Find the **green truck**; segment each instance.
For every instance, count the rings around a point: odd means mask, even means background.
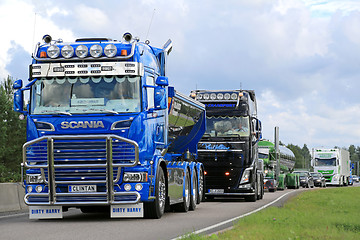
[[[264,184],[264,188],[269,190],[271,192],[278,190],[283,190],[287,188],[299,188],[299,178],[298,174],[292,173],[295,163],[295,156],[293,152],[285,146],[281,145],[279,147],[279,155],[278,153],[279,161],[279,165],[276,157],[275,144],[268,140],[261,140],[259,143],[259,159],[263,160],[264,166],[264,177],[265,175]],[[279,168],[279,171],[276,170]],[[276,173],[279,172],[279,174]]]

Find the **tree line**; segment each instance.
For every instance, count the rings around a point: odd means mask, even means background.
[[[295,167],[293,168],[300,169],[310,169],[311,165],[311,154],[306,144],[304,144],[302,148],[296,145],[290,144],[289,143],[286,147],[290,149],[294,153],[296,160]],[[342,148],[349,151],[350,155],[350,160],[354,163],[355,167],[353,171],[353,174],[357,174],[359,173],[359,169],[358,168],[360,164],[358,163],[360,160],[360,146],[350,145],[348,148],[344,147]],[[341,148],[337,146],[336,146],[333,148]]]
[[[15,182],[21,180],[21,170],[20,165],[22,161],[22,146],[26,141],[26,121],[18,119],[20,114],[13,110],[13,96],[14,92],[12,87],[13,83],[13,79],[9,76],[4,81],[0,83],[0,182]]]

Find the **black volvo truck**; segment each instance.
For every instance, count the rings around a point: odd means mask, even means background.
[[[207,123],[206,131],[198,145],[198,160],[204,164],[205,170],[205,180],[206,184],[205,195],[207,199],[211,199],[215,197],[243,197],[247,201],[255,201],[263,197],[263,174],[261,169],[258,165],[258,142],[261,138],[261,123],[257,117],[257,107],[255,93],[253,90],[218,90],[214,91],[208,90],[196,90],[191,92],[191,96],[197,100],[205,104]]]

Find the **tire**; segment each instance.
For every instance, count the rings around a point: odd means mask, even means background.
[[[255,194],[251,196],[246,196],[245,199],[246,202],[256,202],[256,201],[258,197],[258,188],[257,190],[258,186],[257,187],[258,183],[256,181],[254,192]]]
[[[190,204],[189,209],[190,211],[194,211],[196,208],[197,201],[198,197],[198,188],[197,173],[196,169],[193,170],[192,179],[192,186],[190,196]]]
[[[204,174],[202,169],[200,169],[199,179],[198,188],[198,193],[197,204],[201,204],[199,203],[205,201],[204,186]]]
[[[257,200],[260,200],[262,198],[262,194],[260,193],[262,193],[261,188],[261,184],[260,180],[258,180],[257,185],[257,193],[258,191],[257,196]]]
[[[145,207],[144,211],[145,215],[145,218],[158,219],[164,214],[166,202],[166,183],[163,169],[159,166],[158,169],[155,186],[155,200],[152,202],[146,202],[144,203]]]
[[[176,211],[181,212],[186,212],[189,210],[191,198],[190,195],[191,189],[190,178],[190,174],[188,170],[186,170],[185,185],[185,196],[183,196],[183,202],[175,205],[174,208]]]

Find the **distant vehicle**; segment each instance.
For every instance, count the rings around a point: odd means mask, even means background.
[[[270,192],[275,192],[277,189],[277,182],[273,175],[273,173],[268,173],[264,179],[264,190],[266,190],[266,189]]]
[[[294,168],[295,162],[295,156],[293,152],[285,146],[281,145],[279,147],[280,154],[279,155],[279,161],[280,165],[278,166],[276,158],[275,149],[275,145],[272,141],[262,139],[258,144],[259,148],[258,153],[259,151],[259,159],[262,159],[264,163],[264,170],[265,176],[264,183],[268,182],[270,185],[269,179],[273,178],[272,184],[274,184],[274,191],[279,190],[283,190],[288,187],[293,188],[298,188],[298,179],[295,179],[295,175],[289,175],[291,170]],[[279,167],[279,175],[276,177],[277,169]],[[288,177],[293,178],[293,179],[288,181]],[[290,186],[287,185],[289,182]],[[268,190],[272,191],[271,188]]]
[[[345,186],[349,184],[351,172],[350,166],[350,162],[349,151],[343,149],[335,148],[312,148],[312,157],[311,164],[315,172],[321,172],[324,176],[328,185]]]
[[[353,185],[353,176],[351,175],[350,174],[348,184],[351,185]]]
[[[352,174],[353,182],[359,182],[359,177],[357,175],[353,175]]]
[[[313,177],[314,185],[318,187],[326,187],[326,180],[322,174],[323,173],[314,172],[310,172],[310,175]]]
[[[307,188],[311,187],[312,189],[314,186],[314,181],[312,177],[308,171],[296,171],[293,173],[298,173],[300,178],[300,187],[301,185],[304,189],[305,187]]]

